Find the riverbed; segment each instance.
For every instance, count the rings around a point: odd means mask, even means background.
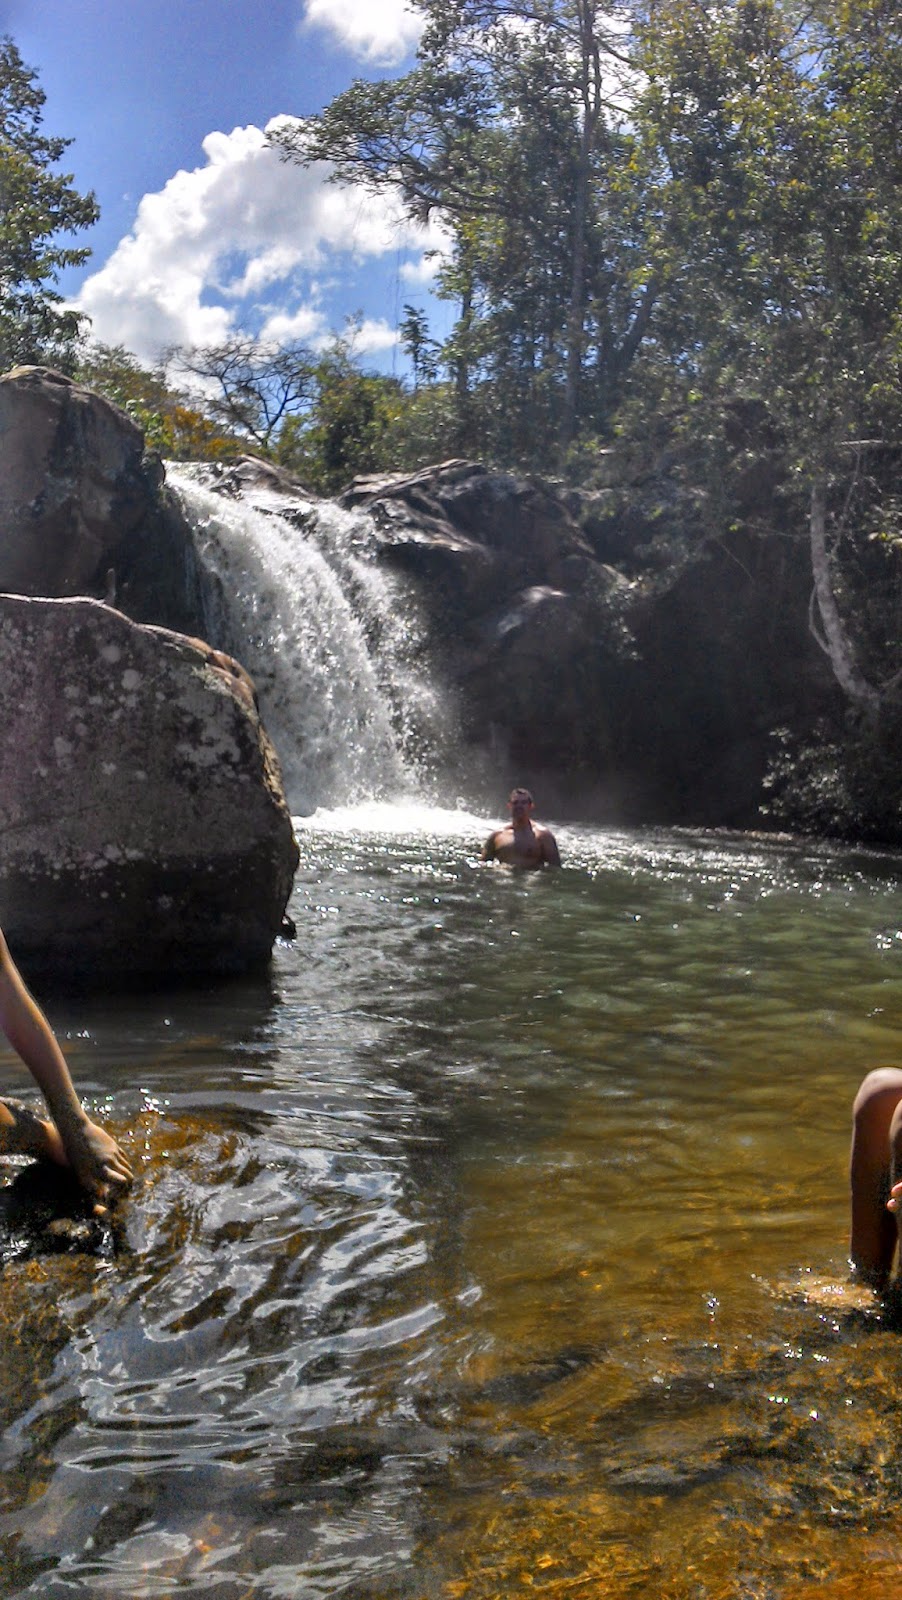
[[[848,1281],[846,1173],[851,1096],[868,1067],[901,1059],[900,859],[794,839],[556,827],[565,869],[527,875],[477,862],[486,819],[423,807],[368,807],[298,819],[301,861],[291,907],[298,939],[278,946],[266,978],[152,995],[47,1000],[86,1103],[119,1137],[136,1168],[136,1187],[112,1227],[36,1223],[28,1173],[17,1173],[2,1232],[0,1595],[480,1600],[539,1591],[549,1600],[665,1595],[677,1599],[889,1596],[900,1566],[902,1339],[891,1311]],[[0,1088],[32,1098],[28,1080],[4,1047]]]

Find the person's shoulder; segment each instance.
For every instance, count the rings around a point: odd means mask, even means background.
[[[555,837],[549,828],[543,826],[539,832],[539,839],[543,861],[550,865],[557,866],[561,864],[559,851]]]

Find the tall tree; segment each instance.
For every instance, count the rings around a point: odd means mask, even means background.
[[[632,137],[621,88],[629,66],[628,6],[611,0],[416,0],[426,22],[415,69],[400,79],[372,84],[358,81],[313,120],[283,125],[273,138],[289,160],[332,162],[337,180],[397,191],[414,219],[440,218],[453,244],[438,289],[461,305],[460,318],[446,352],[462,411],[483,383],[497,416],[513,427],[509,448],[534,460],[537,444],[557,436],[564,451],[583,423],[605,426],[625,371],[646,328],[655,290],[643,267],[629,178]]]
[[[718,405],[738,395],[757,402],[783,446],[795,480],[807,499],[815,632],[849,701],[873,716],[897,686],[898,662],[884,644],[886,630],[857,629],[870,563],[865,548],[882,491],[873,475],[861,471],[869,451],[902,445],[902,170],[894,119],[902,102],[902,18],[886,0],[851,0],[802,8],[783,0],[732,0],[712,6],[697,0],[650,0],[643,53],[648,85],[637,114],[646,138],[648,170],[657,165],[655,203],[658,253],[665,283],[652,359],[671,370],[670,395],[681,391],[703,432]]]
[[[314,374],[315,394],[306,413],[288,418],[279,436],[276,459],[303,478],[315,491],[336,495],[356,474],[376,471],[381,466],[384,435],[403,408],[404,400],[398,379],[363,371],[354,348],[361,318],[357,315],[348,318],[345,329],[319,357]]]
[[[41,361],[71,367],[82,318],[64,306],[55,286],[63,269],[84,263],[91,251],[62,243],[64,237],[92,226],[99,214],[94,194],[81,195],[72,185],[72,176],[54,170],[72,140],[44,136],[40,131],[45,97],[37,82],[35,73],[25,66],[11,37],[0,38],[0,371],[21,362]]]
[[[428,321],[424,310],[405,303],[403,317],[399,325],[399,336],[403,348],[410,359],[413,370],[415,394],[421,381],[431,381],[436,378],[438,367],[435,342],[428,336]]]

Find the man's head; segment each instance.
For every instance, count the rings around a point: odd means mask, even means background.
[[[528,816],[532,809],[534,804],[532,796],[529,790],[523,787],[517,787],[512,790],[508,802],[508,806],[514,819],[518,817],[524,818]]]

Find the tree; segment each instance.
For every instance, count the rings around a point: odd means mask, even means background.
[[[111,347],[100,343],[92,343],[81,350],[75,374],[78,380],[112,401],[131,416],[144,432],[146,447],[174,460],[216,460],[240,450],[241,441],[203,413],[191,397],[172,387],[162,366],[152,370],[142,367],[136,358],[122,346]]]
[[[176,349],[168,353],[167,361],[188,376],[202,381],[205,407],[210,416],[233,434],[243,437],[264,454],[271,452],[286,422],[307,410],[315,392],[317,359],[306,345],[299,342],[280,345],[237,334],[218,346]]]
[[[689,429],[711,433],[717,408],[738,395],[759,405],[805,500],[813,586],[812,626],[847,700],[872,719],[898,690],[899,667],[888,617],[876,628],[866,622],[881,581],[867,535],[891,513],[885,486],[867,465],[870,453],[902,446],[902,162],[894,129],[902,94],[902,21],[886,0],[859,0],[802,9],[780,0],[734,0],[711,7],[694,0],[653,0],[647,9],[643,62],[648,86],[637,109],[653,183],[659,271],[664,286],[649,363],[669,370],[668,398],[682,397]]]
[[[403,349],[410,359],[413,370],[415,394],[420,386],[420,381],[431,382],[436,378],[438,370],[437,345],[428,335],[428,320],[424,311],[409,304],[405,304],[403,317],[398,330]]]
[[[398,380],[362,371],[354,349],[361,317],[352,316],[345,331],[318,355],[299,343],[281,347],[238,335],[223,345],[170,352],[167,361],[202,384],[188,396],[169,395],[192,409],[193,435],[203,447],[198,453],[206,455],[251,448],[302,477],[312,489],[334,494],[357,473],[377,470],[382,464],[381,445],[389,427],[395,428],[406,399]],[[172,432],[185,412],[163,411],[163,422]],[[117,365],[119,382],[128,375],[129,357]]]
[[[53,287],[64,269],[82,264],[91,252],[86,248],[75,248],[60,242],[65,236],[91,227],[100,214],[93,194],[81,195],[72,185],[72,176],[53,171],[71,140],[45,137],[40,131],[45,96],[32,71],[25,66],[11,37],[0,38],[0,371],[18,363],[43,362],[70,369],[83,317],[64,306],[60,295]]]
[[[426,24],[415,69],[397,80],[354,84],[317,118],[282,126],[272,137],[287,160],[332,162],[337,180],[398,193],[413,219],[439,218],[452,238],[450,255],[439,275],[439,292],[460,305],[460,318],[443,354],[456,383],[461,445],[551,465],[555,439],[564,454],[580,428],[607,428],[620,387],[646,329],[656,286],[645,271],[630,177],[631,128],[616,78],[629,67],[628,6],[579,0],[416,0]]]
[[[388,429],[397,422],[406,402],[399,382],[394,378],[362,371],[354,353],[354,338],[359,319],[351,317],[346,333],[337,337],[319,359],[315,371],[315,394],[306,413],[289,418],[281,432],[275,459],[303,478],[313,489],[326,494],[336,494],[357,474],[376,471],[384,465],[383,441]]]

